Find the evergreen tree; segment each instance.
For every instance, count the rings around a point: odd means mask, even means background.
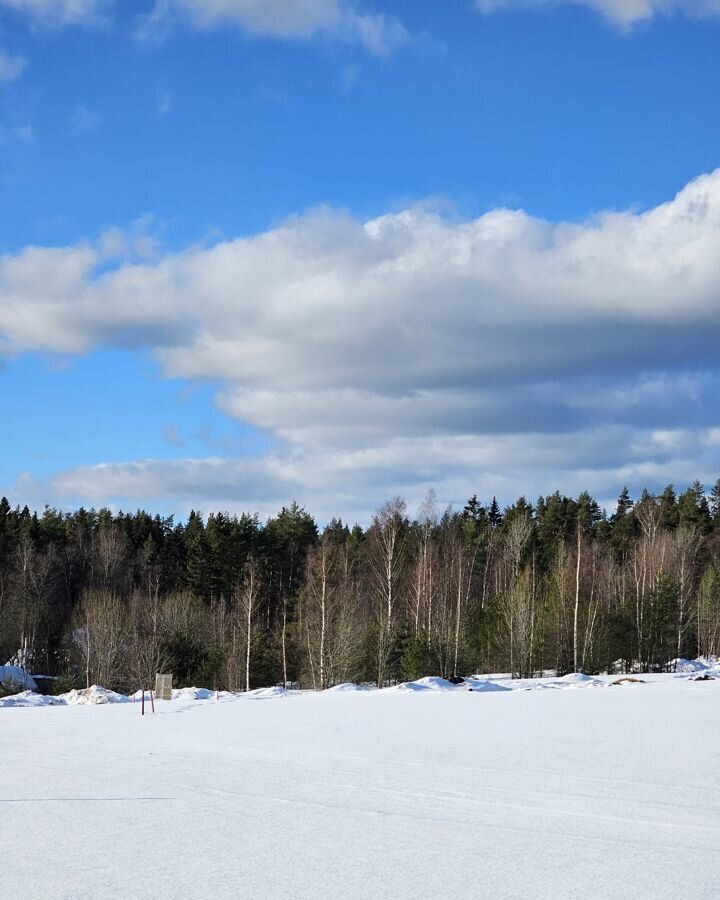
[[[465,506],[462,514],[465,519],[478,523],[487,521],[488,517],[487,511],[478,499],[475,493],[468,501]]]
[[[716,525],[720,524],[720,479],[719,477],[711,491],[709,503],[709,510],[713,520]]]
[[[610,541],[611,545],[620,559],[626,559],[637,533],[637,523],[633,514],[634,504],[630,497],[627,486],[624,486],[618,498],[616,511],[610,519]]]
[[[347,541],[350,535],[350,531],[348,527],[344,525],[341,518],[334,517],[325,528],[322,535],[327,537],[334,546],[343,546]]]
[[[699,481],[695,481],[678,499],[678,516],[679,524],[685,526],[695,526],[705,533],[711,528],[711,517],[708,503],[703,486]]]
[[[191,510],[187,523],[183,531],[183,542],[185,554],[185,581],[194,596],[208,602],[210,601],[212,585],[211,573],[212,565],[205,533],[204,523],[201,513]]]
[[[578,524],[584,529],[589,531],[594,529],[595,527],[602,518],[602,512],[597,502],[587,491],[583,491],[578,497],[576,504],[576,516]]]
[[[668,530],[673,530],[679,525],[679,512],[676,494],[673,485],[669,484],[664,490],[660,498],[660,526]]]

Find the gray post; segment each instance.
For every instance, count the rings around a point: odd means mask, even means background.
[[[156,674],[155,695],[157,699],[166,700],[172,700],[172,686],[173,674],[161,674]]]

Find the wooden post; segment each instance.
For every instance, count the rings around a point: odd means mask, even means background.
[[[153,690],[154,689],[150,688],[150,701],[153,715],[155,712],[155,710],[153,696]]]
[[[143,687],[142,691],[141,704],[141,715],[144,716],[145,712],[145,690]]]

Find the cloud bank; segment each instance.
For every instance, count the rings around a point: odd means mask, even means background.
[[[112,0],[0,0],[0,12],[4,9],[17,13],[27,18],[34,27],[53,28],[75,25],[93,25],[103,20],[110,10],[112,5]]]
[[[638,485],[716,477],[720,429],[718,346],[720,342],[720,170],[691,182],[672,200],[647,211],[607,212],[581,223],[551,223],[516,210],[496,209],[472,221],[451,221],[422,206],[361,222],[331,210],[314,211],[257,236],[152,257],[115,231],[92,245],[52,248],[32,247],[0,258],[0,352],[10,356],[29,350],[76,354],[101,345],[152,349],[168,376],[220,380],[219,408],[272,436],[275,449],[261,458],[131,462],[62,473],[51,486],[61,497],[97,502],[164,497],[231,507],[264,509],[297,496],[320,513],[364,516],[389,493],[402,492],[413,502],[431,485],[446,499],[461,502],[472,492],[510,497],[522,491],[593,489],[606,500],[625,482]]]
[[[380,13],[363,12],[344,0],[156,0],[153,10],[145,19],[139,35],[150,37],[164,30],[174,22],[180,22],[198,30],[210,30],[222,27],[237,27],[251,35],[283,39],[304,39],[320,35],[360,44],[373,55],[385,56],[410,39],[404,26],[397,18]]]
[[[625,29],[639,22],[649,20],[657,16],[670,16],[680,13],[692,19],[708,19],[720,17],[720,0],[475,0],[476,7],[483,13],[491,13],[501,10],[546,10],[561,5],[570,5],[581,6],[597,11],[610,21]]]
[[[146,39],[165,35],[174,24],[182,24],[200,32],[230,27],[239,28],[249,35],[286,40],[324,36],[334,40],[362,45],[371,55],[386,56],[410,39],[410,35],[399,18],[379,12],[368,12],[348,0],[153,0],[135,10],[141,23],[136,36]],[[22,17],[35,29],[56,29],[71,26],[93,26],[107,21],[117,9],[115,0],[0,0],[0,13],[4,10]],[[0,58],[0,81],[3,80],[3,58]],[[16,77],[17,73],[4,78]]]

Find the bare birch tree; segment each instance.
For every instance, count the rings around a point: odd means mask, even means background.
[[[72,629],[73,642],[84,667],[86,687],[96,684],[113,689],[125,687],[125,657],[128,641],[127,611],[119,597],[112,593],[95,589],[87,589],[84,594],[74,617]]]
[[[698,651],[700,656],[707,657],[720,655],[720,572],[716,566],[712,564],[704,573],[700,583],[696,608]]]
[[[676,629],[676,658],[675,669],[677,665],[677,659],[681,656],[682,640],[690,620],[689,609],[696,577],[695,573],[698,555],[702,544],[702,536],[695,526],[681,526],[672,534],[672,555],[674,560],[678,584],[678,609]]]
[[[369,563],[373,581],[373,588],[377,603],[377,661],[378,685],[382,686],[386,682],[388,666],[394,643],[394,634],[395,616],[400,594],[400,583],[404,562],[404,539],[406,504],[401,498],[396,498],[382,506],[374,518],[371,530],[371,543],[369,557]]]
[[[255,557],[251,556],[246,563],[242,581],[237,593],[237,607],[240,614],[244,630],[245,660],[245,673],[244,688],[246,692],[250,690],[250,680],[253,628],[260,595],[260,573],[259,566]]]
[[[510,524],[506,537],[505,554],[511,580],[509,588],[504,591],[501,600],[502,616],[509,645],[511,671],[521,677],[529,673],[532,650],[532,637],[534,629],[534,594],[533,581],[529,569],[521,570],[522,558],[533,531],[533,523],[528,516],[517,516]]]

